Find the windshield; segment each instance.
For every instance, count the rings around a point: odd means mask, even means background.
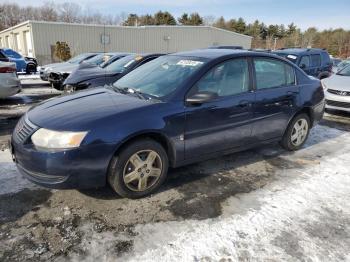
[[[296,63],[296,61],[298,57],[298,56],[292,54],[282,53],[274,53],[277,54],[279,56],[280,56],[287,59],[292,62],[295,63]]]
[[[79,55],[74,57],[68,60],[67,62],[73,64],[78,64],[82,61],[84,60],[89,56],[91,56],[91,54],[81,54]]]
[[[340,69],[350,64],[350,60],[346,60],[344,61],[340,63],[339,63],[337,67]]]
[[[108,61],[112,56],[112,54],[100,54],[95,56],[90,59],[89,59],[85,61],[91,64],[98,65],[99,65]]]
[[[206,60],[201,58],[193,58],[170,55],[160,57],[136,69],[115,82],[113,86],[116,88],[120,88],[124,89],[131,88],[144,94],[159,98],[168,95],[174,91],[197,70],[202,67]]]
[[[345,67],[337,73],[337,75],[346,76],[350,76],[350,65],[349,65]]]
[[[125,57],[124,57],[117,60],[110,64],[104,67],[107,72],[120,73],[124,72],[137,62],[138,60],[142,59],[142,57],[138,55],[130,55]]]

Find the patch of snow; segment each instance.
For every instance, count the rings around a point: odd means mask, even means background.
[[[27,188],[32,189],[39,188],[31,182],[24,178],[18,171],[15,165],[12,160],[9,150],[4,150],[6,151],[0,151],[0,195],[19,192],[23,189]]]
[[[253,261],[257,260],[261,261],[273,259],[278,261],[285,260],[293,261],[298,259],[316,261],[333,261],[347,259],[350,241],[336,237],[332,238],[332,232],[327,232],[332,225],[344,231],[345,237],[350,234],[346,218],[350,218],[350,166],[350,134],[318,125],[312,132],[309,140],[304,149],[281,157],[291,160],[309,164],[304,166],[281,170],[277,174],[277,179],[269,185],[253,192],[237,195],[226,200],[223,204],[223,215],[217,218],[198,221],[194,220],[167,222],[139,225],[135,229],[137,235],[134,239],[133,251],[124,255],[119,261],[196,261],[207,260],[218,261],[222,259]],[[115,258],[104,246],[117,238],[109,236],[105,242],[102,238],[87,250],[92,257],[98,257],[102,254],[103,261],[115,261]],[[314,159],[317,152],[322,153],[325,149],[327,154],[318,161]],[[310,156],[314,157],[311,161]]]

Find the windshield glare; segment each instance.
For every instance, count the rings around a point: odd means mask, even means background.
[[[187,79],[195,72],[202,67],[206,60],[201,58],[193,58],[169,55],[160,57],[134,70],[114,83],[114,87],[119,88],[131,88],[148,95],[159,98],[168,95],[174,91]]]
[[[132,66],[137,61],[135,58],[140,56],[134,55],[131,55],[124,57],[117,60],[111,63],[104,67],[107,72],[120,73],[124,72],[126,70]]]
[[[111,54],[101,54],[96,56],[95,56],[92,58],[85,61],[89,63],[91,64],[98,65],[99,65],[108,61],[112,56]]]
[[[347,66],[338,72],[337,75],[346,76],[350,76],[350,65]]]

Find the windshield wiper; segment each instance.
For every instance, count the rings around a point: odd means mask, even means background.
[[[124,91],[131,94],[134,94],[141,99],[147,100],[150,98],[146,96],[147,95],[139,91],[134,88],[128,87],[126,87],[122,89],[124,90]]]

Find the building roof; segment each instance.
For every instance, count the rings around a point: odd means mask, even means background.
[[[45,24],[62,25],[77,26],[92,27],[119,28],[123,28],[123,29],[127,28],[135,30],[135,29],[139,29],[141,30],[147,28],[154,28],[152,29],[162,28],[206,28],[224,32],[227,33],[242,36],[240,37],[253,38],[250,36],[231,31],[222,29],[220,28],[209,26],[199,26],[177,25],[158,25],[136,26],[127,26],[113,25],[91,24],[73,23],[57,22],[39,21],[29,20],[24,22],[23,22],[12,27],[6,29],[0,32],[0,34],[9,31],[14,30],[14,29],[25,25],[29,26],[31,24]]]

